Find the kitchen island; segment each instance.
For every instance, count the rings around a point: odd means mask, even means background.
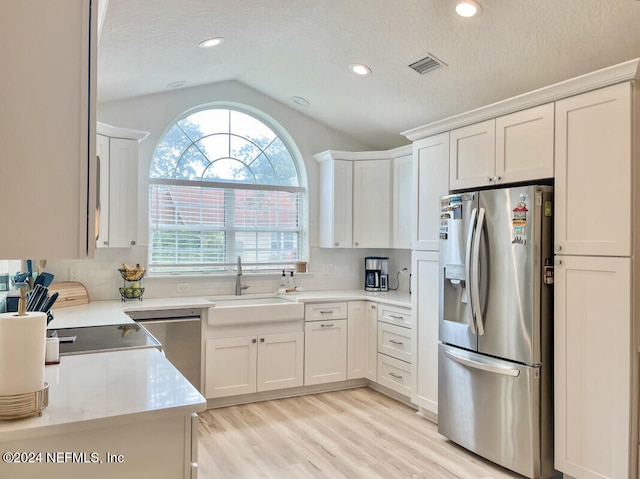
[[[133,349],[123,351],[63,356],[59,365],[45,366],[45,380],[49,386],[49,404],[41,416],[0,422],[0,478],[15,478],[28,479],[45,477],[52,478],[114,478],[129,479],[145,477],[173,479],[191,477],[197,458],[197,413],[206,409],[206,402],[200,394],[157,349]]]

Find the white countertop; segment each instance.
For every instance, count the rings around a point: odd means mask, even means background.
[[[49,386],[49,404],[42,415],[16,420],[0,421],[0,442],[71,432],[144,420],[187,414],[206,410],[206,401],[199,393],[157,349],[132,349],[123,351],[63,356],[59,365],[45,366],[45,380]]]
[[[142,301],[129,301],[125,302],[118,300],[94,301],[87,304],[56,309],[52,310],[54,318],[48,325],[48,329],[67,328],[127,323],[133,321],[125,312],[130,311],[157,310],[162,309],[168,310],[185,308],[206,309],[215,305],[215,297],[188,297],[156,298],[146,298]],[[368,300],[404,307],[411,308],[411,295],[394,291],[384,292],[368,292],[361,290],[324,290],[322,291],[304,291],[297,293],[279,295],[292,301],[301,302],[347,301]],[[235,298],[235,296],[220,296],[219,299]],[[247,294],[242,297],[250,297],[253,295]],[[255,294],[256,297],[265,295]]]

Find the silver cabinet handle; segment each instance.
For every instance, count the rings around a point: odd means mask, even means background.
[[[403,345],[403,342],[402,341],[392,340],[394,339],[389,339],[388,341],[393,344],[398,345]]]
[[[359,246],[359,242],[355,242],[354,244],[356,247]]]
[[[405,320],[403,316],[393,315],[388,315],[388,317],[393,319],[400,320],[404,321]]]
[[[321,309],[320,314],[332,314],[335,312],[332,310],[322,310]]]
[[[338,242],[334,242],[334,246],[336,246],[336,247],[340,245],[340,243]]]
[[[390,372],[389,371],[388,375],[396,379],[402,380],[403,378],[403,376],[395,374],[396,373]]]
[[[323,328],[334,327],[334,324],[332,323],[330,324],[321,324],[322,329]]]
[[[487,177],[486,180],[487,182],[491,182],[494,180],[490,177]]]
[[[496,181],[498,181],[502,178],[499,176],[494,176],[493,180]]]

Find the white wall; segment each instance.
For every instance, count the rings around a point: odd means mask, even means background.
[[[348,289],[361,288],[364,282],[363,257],[369,255],[390,256],[390,284],[395,288],[395,272],[404,267],[410,268],[410,251],[335,250],[318,248],[318,210],[323,206],[318,204],[318,167],[312,155],[327,150],[364,151],[373,149],[307,116],[298,109],[278,102],[236,81],[220,83],[170,91],[152,95],[98,105],[98,120],[113,126],[147,131],[151,134],[140,144],[139,159],[138,236],[139,246],[134,248],[99,249],[94,260],[70,261],[50,261],[46,268],[60,280],[68,280],[70,269],[87,288],[92,300],[119,299],[118,287],[123,284],[116,270],[122,262],[146,264],[148,185],[148,173],[152,155],[156,145],[167,127],[187,111],[207,103],[226,102],[247,105],[269,116],[283,127],[297,146],[304,162],[309,190],[309,274],[298,276],[297,284],[308,289]],[[144,278],[145,297],[232,294],[234,287],[234,278],[229,276],[210,278]],[[279,285],[279,275],[248,275],[243,279],[252,293],[273,292]],[[401,289],[408,290],[408,280],[401,284]],[[187,290],[178,292],[178,285]]]

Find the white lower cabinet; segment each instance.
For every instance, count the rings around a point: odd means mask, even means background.
[[[287,332],[282,333],[211,339],[206,340],[206,382],[205,393],[207,398],[215,398],[266,391],[291,387],[302,386],[303,382],[304,332]]]
[[[367,301],[348,301],[347,340],[347,379],[356,379],[365,377],[368,369],[368,338]]]
[[[412,363],[412,371],[414,380],[411,401],[421,409],[427,410],[429,419],[436,419],[438,412],[438,322],[439,290],[438,286],[439,276],[439,252],[413,251],[412,256],[412,311],[415,318],[413,331],[414,341],[414,355]]]
[[[635,455],[636,444],[629,445],[634,427],[629,420],[631,416],[633,381],[638,381],[632,374],[633,357],[638,354],[633,345],[633,324],[631,312],[631,258],[563,256],[558,258],[555,266],[554,307],[554,356],[555,468],[572,477],[583,479],[627,479],[634,469],[630,459]]]
[[[377,381],[377,338],[378,316],[378,311],[379,305],[375,303],[370,302],[366,304],[367,329],[367,365],[366,378],[375,382]]]
[[[321,384],[347,380],[347,319],[334,319],[323,321],[305,321],[304,376],[304,385],[310,385]]]
[[[378,378],[377,382],[381,385],[386,387],[405,396],[410,397],[412,380],[411,369],[411,364],[387,355],[378,353]]]

